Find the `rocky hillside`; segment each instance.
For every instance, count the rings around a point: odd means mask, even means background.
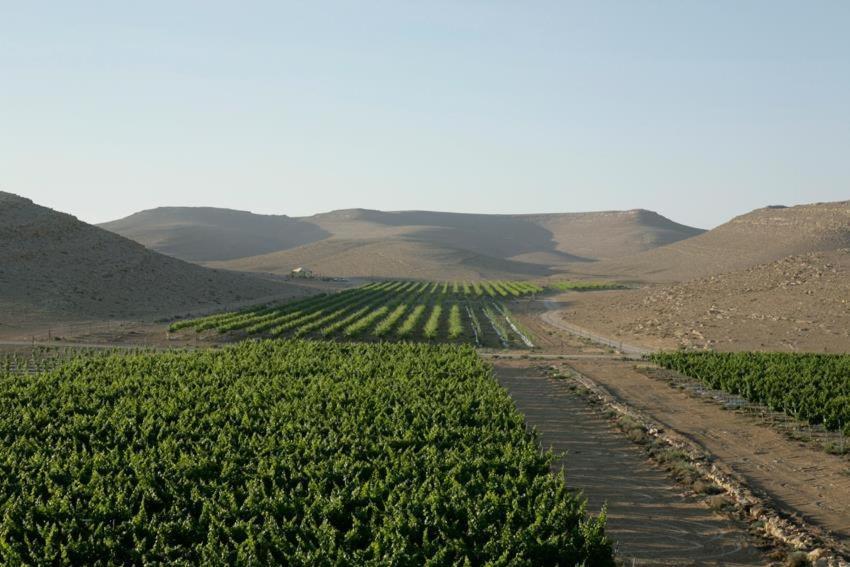
[[[586,271],[600,275],[626,277],[663,282],[677,281],[741,270],[762,263],[772,262],[787,256],[834,250],[850,247],[850,201],[811,204],[792,207],[770,207],[759,209],[738,217],[706,233],[629,257],[601,262],[587,267]]]
[[[31,320],[128,318],[152,315],[173,315],[195,309],[273,296],[301,295],[301,290],[290,285],[242,274],[209,269],[154,252],[133,241],[82,222],[71,216],[35,204],[30,200],[0,191],[0,326],[22,325]]]
[[[635,291],[576,296],[571,299],[564,317],[573,323],[595,329],[629,342],[667,348],[709,348],[721,350],[768,350],[830,352],[850,352],[850,248],[791,256],[735,272],[701,278],[678,284],[653,287]]]

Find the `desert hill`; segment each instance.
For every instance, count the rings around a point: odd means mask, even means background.
[[[180,314],[193,309],[274,296],[299,295],[303,292],[295,286],[242,274],[209,269],[160,254],[118,235],[82,222],[71,216],[35,204],[30,200],[0,191],[0,327],[20,326],[32,320],[83,320]]]
[[[99,225],[105,229],[136,241],[153,250],[188,261],[197,262],[232,259],[268,253],[298,246],[326,238],[329,234],[316,225],[283,215],[258,215],[236,210],[202,207],[164,207],[137,213],[123,219]]]
[[[537,215],[526,215],[521,218],[531,221],[552,233],[558,251],[595,259],[603,259],[627,257],[696,236],[706,231],[677,223],[655,212],[641,209],[636,210],[581,213]]]
[[[329,239],[323,241],[280,252],[225,262],[214,262],[207,265],[229,269],[282,274],[288,273],[292,266],[307,266],[324,274],[340,274],[353,277],[393,277],[444,280],[473,280],[486,277],[495,278],[524,278],[544,276],[552,272],[548,267],[537,264],[496,258],[461,249],[425,242],[402,239],[380,239],[358,240]]]
[[[305,265],[317,272],[328,275],[410,277],[536,277],[550,274],[569,264],[632,255],[699,234],[703,231],[676,223],[657,214],[644,210],[534,215],[494,215],[414,211],[389,212],[363,209],[340,210],[302,218],[276,217],[216,209],[163,208],[140,213],[101,225],[161,252],[218,267],[241,270],[286,273],[294,266]]]
[[[810,204],[791,207],[767,207],[739,216],[716,228],[698,236],[640,253],[632,257],[604,261],[588,267],[585,271],[600,275],[637,278],[661,282],[684,281],[689,279],[740,270],[762,263],[772,262],[787,256],[834,250],[850,247],[850,201]]]
[[[720,350],[765,350],[827,352],[846,352],[850,347],[850,248],[791,256],[737,271],[676,284],[656,286],[638,290],[597,294],[572,294],[566,302],[565,318],[571,322],[630,342],[664,348],[710,348]]]

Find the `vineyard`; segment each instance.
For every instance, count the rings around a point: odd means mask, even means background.
[[[0,375],[0,564],[121,564],[458,565],[613,565],[603,517],[588,517],[583,501],[566,486],[563,474],[550,474],[551,453],[540,453],[537,440],[487,367],[469,346],[291,340],[243,342],[220,349],[77,357],[44,373]],[[376,323],[398,315],[404,295],[373,319]],[[356,318],[338,328],[359,324]]]
[[[678,352],[653,354],[650,358],[659,365],[696,379],[713,388],[741,396],[753,402],[765,404],[772,410],[785,412],[795,418],[814,424],[823,424],[827,430],[841,430],[850,436],[850,355],[805,354],[791,353],[692,353]]]
[[[184,330],[228,332],[269,337],[322,338],[369,340],[414,340],[434,342],[458,342],[490,347],[532,347],[532,339],[512,318],[503,301],[541,292],[543,288],[527,282],[496,281],[468,282],[435,282],[389,281],[375,283],[333,294],[324,294],[279,306],[264,306],[191,320],[178,321],[170,325],[169,332],[174,333]]]
[[[603,281],[556,281],[547,283],[546,288],[558,291],[591,291],[620,290],[629,289],[629,286],[620,283]]]

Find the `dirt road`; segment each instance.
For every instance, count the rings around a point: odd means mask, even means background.
[[[834,535],[837,541],[850,542],[850,464],[847,459],[827,454],[821,450],[789,439],[769,425],[758,423],[751,417],[725,410],[720,405],[704,401],[672,387],[665,381],[648,376],[636,370],[635,362],[615,359],[573,357],[559,362],[576,370],[607,390],[617,399],[701,447],[718,464],[738,477],[751,489],[767,497],[774,508]],[[565,303],[548,301],[529,315],[536,316],[538,324],[562,332],[572,332],[578,336],[589,336],[562,319]],[[645,349],[631,345],[618,346],[618,342],[604,337],[592,337],[596,343],[620,348],[626,352],[640,352]]]
[[[628,565],[763,565],[768,562],[747,540],[745,528],[717,515],[695,499],[684,496],[666,473],[648,462],[641,449],[627,439],[581,397],[569,389],[565,381],[546,377],[523,361],[496,361],[497,378],[509,392],[529,424],[539,431],[543,447],[568,454],[556,462],[556,468],[565,467],[568,485],[583,490],[589,501],[589,510],[596,514],[606,502],[608,506],[608,532],[617,543],[618,556]]]
[[[637,371],[633,362],[609,360],[572,360],[565,363],[607,389],[613,396],[694,442],[745,480],[749,488],[766,493],[778,509],[833,532],[841,539],[850,540],[850,465],[846,460],[791,440],[769,426],[756,423],[751,417],[725,410],[720,405],[695,398],[684,391],[673,388],[661,380],[649,377]]]
[[[545,300],[544,303],[546,310],[540,313],[540,317],[542,321],[551,326],[568,332],[574,335],[592,340],[594,342],[617,350],[622,353],[639,355],[651,353],[651,349],[627,343],[614,339],[602,336],[591,331],[569,323],[563,319],[558,303],[552,300]]]

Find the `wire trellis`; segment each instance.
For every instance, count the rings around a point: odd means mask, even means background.
[[[795,418],[782,411],[769,409],[766,405],[748,400],[742,396],[711,388],[699,380],[672,370],[647,366],[639,368],[648,376],[666,381],[696,397],[719,404],[727,410],[739,412],[752,418],[758,422],[775,428],[791,438],[800,441],[806,441],[817,444],[828,451],[838,454],[850,456],[850,441],[844,433],[841,426],[835,431],[827,430],[822,423],[812,424]]]
[[[36,374],[50,371],[71,359],[82,356],[106,356],[117,353],[128,354],[148,353],[160,349],[138,346],[118,346],[107,348],[61,346],[54,347],[43,346],[36,346],[32,347],[21,348],[8,352],[0,352],[0,374]],[[168,349],[174,351],[183,349]]]

